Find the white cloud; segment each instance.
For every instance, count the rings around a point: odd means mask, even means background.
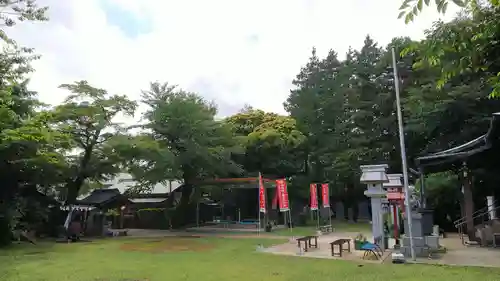
[[[185,0],[181,1],[163,0],[44,0],[50,7],[50,21],[46,23],[23,23],[10,30],[10,34],[22,44],[35,48],[44,57],[35,63],[36,72],[32,78],[32,87],[39,91],[43,100],[50,103],[60,102],[66,95],[64,91],[57,89],[58,84],[84,79],[113,93],[124,93],[135,99],[139,98],[140,90],[148,87],[148,83],[155,80],[166,81],[197,92],[219,103],[222,116],[233,113],[246,103],[269,111],[284,112],[282,104],[288,95],[292,80],[309,56],[312,47],[316,46],[320,55],[324,55],[331,48],[344,55],[349,46],[360,47],[367,33],[384,46],[392,37],[405,35],[421,39],[424,30],[440,17],[431,6],[410,25],[405,25],[403,21],[396,18],[401,0],[256,0],[252,1],[232,0]],[[118,26],[112,24],[111,18],[119,13],[105,11],[101,1],[108,1],[108,5],[127,11],[148,27],[146,32],[132,38]],[[456,10],[450,9],[445,18],[451,18]]]

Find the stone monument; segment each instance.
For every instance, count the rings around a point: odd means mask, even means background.
[[[360,180],[360,182],[367,185],[367,189],[364,193],[365,196],[369,197],[371,201],[372,217],[372,234],[374,239],[379,238],[381,239],[379,247],[382,247],[382,250],[385,250],[384,239],[384,232],[383,215],[382,202],[386,197],[386,193],[383,188],[383,183],[389,182],[386,172],[388,165],[384,164],[380,165],[368,165],[360,166],[362,173]]]
[[[428,257],[431,252],[440,248],[439,241],[439,235],[434,235],[432,228],[433,218],[432,220],[433,212],[429,209],[412,209],[411,213],[412,219],[412,231],[413,241],[416,257]],[[406,257],[410,257],[411,255],[409,232],[408,219],[408,215],[405,209],[405,213],[403,216],[405,233],[402,237],[402,244],[400,250]]]

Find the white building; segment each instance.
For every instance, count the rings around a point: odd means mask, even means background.
[[[104,183],[110,187],[107,188],[117,188],[123,194],[126,190],[135,185],[135,181],[131,175],[126,173],[120,173],[112,180]],[[171,181],[166,184],[156,184],[151,192],[152,193],[169,193],[176,190],[182,183],[178,181]]]

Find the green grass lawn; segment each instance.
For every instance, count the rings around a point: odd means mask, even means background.
[[[348,222],[341,220],[336,220],[331,222],[336,233],[349,232],[357,233],[358,232],[366,234],[371,232],[371,225],[367,222],[357,222],[359,223]],[[315,234],[317,231],[317,225],[314,224],[314,222],[310,222],[311,226],[301,226],[293,228],[291,232],[288,228],[284,229],[274,230],[271,234],[286,236],[302,236]]]
[[[256,245],[260,243],[268,245],[282,241],[259,239],[240,239],[206,238],[192,239],[164,238],[159,240],[153,239],[127,239],[112,239],[76,244],[45,244],[37,246],[24,245],[14,247],[8,250],[0,250],[0,280],[11,281],[128,281],[136,280],[161,281],[171,280],[232,281],[287,280],[292,281],[355,280],[359,281],[396,280],[404,281],[417,280],[422,281],[499,280],[500,269],[468,268],[416,265],[369,264],[344,261],[287,256],[281,256],[264,253],[255,252]]]

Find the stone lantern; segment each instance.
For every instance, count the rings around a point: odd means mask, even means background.
[[[389,181],[386,172],[388,165],[384,164],[380,165],[368,165],[360,166],[362,173],[360,180],[360,182],[367,185],[367,189],[364,193],[365,196],[369,197],[371,201],[372,221],[372,234],[374,238],[381,238],[380,245],[384,251],[385,250],[384,243],[383,211],[382,206],[382,202],[386,197],[386,193],[383,187],[383,183],[388,183]]]

